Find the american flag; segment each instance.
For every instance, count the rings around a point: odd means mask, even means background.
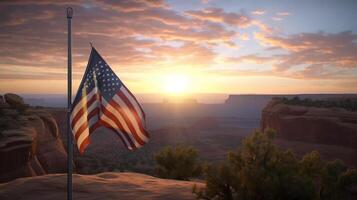
[[[95,131],[98,127],[103,126],[112,130],[120,137],[126,147],[131,150],[139,148],[149,141],[149,135],[145,128],[145,113],[134,96],[112,70],[110,67],[99,54],[96,49],[92,47],[88,65],[72,106],[70,122],[72,131],[80,153],[83,154],[85,149],[90,143],[89,135]]]

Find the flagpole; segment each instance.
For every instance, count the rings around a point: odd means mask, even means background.
[[[73,9],[70,7],[68,7],[67,10],[68,33],[68,58],[67,79],[68,82],[67,87],[68,85],[67,92],[67,149],[68,153],[67,160],[67,200],[72,200],[72,172],[73,168],[72,164],[73,160],[73,143],[72,134],[70,126],[70,115],[72,99],[72,48],[71,27],[71,22],[73,14]]]

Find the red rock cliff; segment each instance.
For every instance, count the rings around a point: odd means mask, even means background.
[[[291,105],[287,105],[278,100],[272,100],[262,111],[261,127],[264,129],[268,127],[275,129],[278,133],[278,137],[285,139],[312,143],[336,145],[357,148],[357,112],[352,112],[341,109],[333,108],[320,108],[300,106]]]
[[[44,174],[66,172],[66,166],[67,154],[59,136],[59,130],[56,121],[49,113],[44,110],[32,108],[24,104],[21,97],[13,94],[5,94],[5,102],[0,104],[0,182],[5,182],[20,177],[43,175]]]

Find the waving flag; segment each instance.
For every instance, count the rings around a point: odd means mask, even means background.
[[[99,54],[92,46],[89,62],[72,106],[70,122],[72,131],[81,155],[90,143],[89,135],[96,129],[101,126],[107,127],[116,133],[121,139],[126,147],[131,150],[139,148],[149,141],[149,135],[145,128],[145,114],[140,105],[134,96],[114,73],[109,66]]]

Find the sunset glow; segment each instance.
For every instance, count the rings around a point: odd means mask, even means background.
[[[165,87],[165,91],[171,94],[183,94],[185,91],[186,93],[189,86],[187,77],[181,74],[173,74],[173,75],[166,76],[164,85]]]
[[[66,73],[67,57],[66,29],[64,11],[67,6],[72,6],[75,12],[73,20],[73,89],[76,90],[86,67],[90,50],[89,42],[91,42],[117,74],[134,93],[161,93],[165,94],[214,93],[236,94],[247,93],[357,93],[357,28],[352,19],[357,18],[357,4],[350,1],[339,3],[327,0],[322,9],[318,2],[300,3],[292,1],[276,4],[269,1],[186,1],[140,1],[132,4],[125,1],[89,1],[85,3],[66,2],[62,3],[51,1],[44,3],[33,1],[0,3],[0,9],[4,20],[0,22],[1,29],[0,64],[0,92],[31,93],[47,94],[51,93],[66,94]]]

